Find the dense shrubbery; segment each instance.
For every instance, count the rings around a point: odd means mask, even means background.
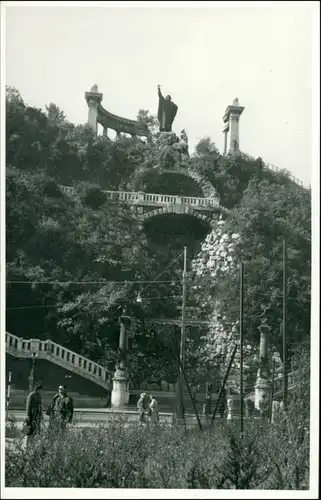
[[[300,462],[293,462],[294,455],[298,455],[295,441],[289,442],[283,447],[279,441],[280,436],[286,432],[286,423],[280,423],[279,427],[270,426],[265,422],[246,422],[243,439],[240,435],[238,424],[221,423],[215,426],[213,430],[206,430],[202,433],[195,429],[189,429],[185,435],[183,428],[160,426],[156,428],[137,428],[138,422],[124,428],[124,419],[114,420],[109,426],[86,429],[69,430],[64,437],[53,440],[47,435],[26,453],[21,443],[6,450],[6,487],[136,488],[243,489],[308,489],[308,464],[301,460],[308,459],[308,450],[303,455]]]
[[[202,432],[196,427],[185,430],[183,426],[170,426],[162,424],[156,427],[139,427],[138,421],[128,423],[126,416],[112,418],[107,425],[88,428],[73,426],[61,437],[51,435],[47,428],[43,429],[41,437],[29,450],[25,449],[22,437],[17,438],[19,432],[13,420],[7,424],[6,437],[16,438],[14,444],[6,448],[6,486],[21,487],[78,487],[139,488],[284,489],[288,490],[309,489],[310,397],[309,375],[306,371],[309,366],[309,358],[307,350],[296,356],[296,361],[299,365],[299,384],[290,392],[286,412],[281,411],[273,422],[245,418],[243,438],[240,433],[240,423],[238,419],[231,421],[215,420],[213,428],[205,427]]]
[[[40,438],[26,451],[22,436],[17,438],[19,432],[14,421],[7,424],[6,437],[15,438],[6,448],[6,487],[85,487],[124,488],[259,489],[277,489],[296,490],[309,488],[310,396],[309,376],[305,371],[309,365],[309,356],[305,353],[295,359],[300,363],[299,377],[300,384],[290,393],[286,412],[281,412],[275,421],[245,419],[243,437],[241,437],[239,420],[227,421],[215,420],[213,428],[205,428],[202,432],[196,427],[185,430],[183,426],[170,426],[162,424],[156,427],[139,427],[138,420],[128,424],[125,416],[112,418],[107,425],[84,428],[72,426],[61,438],[51,435],[45,427]]]

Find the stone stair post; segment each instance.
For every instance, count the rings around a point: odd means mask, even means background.
[[[119,345],[120,357],[118,362],[113,380],[113,387],[111,397],[111,402],[112,408],[122,408],[128,404],[129,400],[128,379],[127,360],[128,338],[128,332],[127,330],[130,325],[131,320],[130,317],[125,314],[123,310],[123,314],[120,318],[120,334]]]

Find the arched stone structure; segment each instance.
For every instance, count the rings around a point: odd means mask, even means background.
[[[148,133],[147,127],[143,125],[136,120],[132,120],[115,115],[106,110],[102,105],[103,94],[98,92],[98,85],[93,85],[90,91],[85,93],[85,98],[88,105],[88,123],[97,135],[97,123],[101,124],[103,128],[103,135],[107,137],[109,128],[115,131],[119,138],[121,133],[125,133],[131,135],[132,137],[136,136],[147,137]]]
[[[189,215],[197,218],[204,223],[205,223],[212,227],[214,221],[213,221],[212,217],[186,206],[177,206],[171,205],[173,206],[164,207],[146,212],[137,216],[137,217],[140,222],[144,222],[154,217],[170,214],[183,215]]]
[[[154,169],[159,176],[168,174],[169,175],[173,174],[180,175],[187,177],[193,181],[198,187],[202,193],[204,198],[209,198],[217,200],[218,204],[220,203],[220,198],[216,190],[212,184],[203,176],[197,172],[195,170],[182,165],[183,166],[175,166],[175,168],[161,168],[160,166],[156,166],[152,169],[146,168],[140,172],[139,178],[137,178],[137,189],[139,189],[139,184],[144,178],[149,176]]]
[[[214,198],[220,200],[219,196],[216,190],[213,185],[200,174],[194,170],[190,168],[181,166],[170,169],[159,169],[159,175],[166,174],[177,174],[186,176],[193,180],[197,184],[201,190],[203,194],[204,198]]]

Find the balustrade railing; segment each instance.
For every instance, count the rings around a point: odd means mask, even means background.
[[[307,370],[301,371],[303,370],[297,370],[292,372],[288,373],[288,388],[290,389],[302,382],[302,377],[304,378],[307,371]],[[283,389],[283,374],[279,374],[274,380],[274,394],[275,394],[282,391]]]
[[[210,208],[219,206],[219,202],[217,198],[204,198],[185,196],[158,194],[139,192],[113,191],[105,191],[108,200],[116,202],[122,202],[130,204],[153,205],[158,205],[165,206],[170,204],[190,206],[196,209],[199,208]],[[74,191],[74,188],[69,186],[60,186],[62,192],[68,195],[72,195]]]
[[[6,332],[6,345],[7,351],[25,357],[37,357],[41,359],[47,359],[58,364],[62,364],[72,371],[74,371],[104,387],[108,384],[108,374],[105,368],[83,356],[72,351],[50,340],[30,339],[24,339],[16,336],[10,333]],[[288,374],[288,388],[291,389],[301,382],[307,370],[296,370]],[[280,393],[283,389],[283,374],[279,374],[274,380],[274,394]]]
[[[274,165],[267,162],[265,162],[265,164],[268,168],[268,169],[279,173],[284,175],[290,179],[290,180],[299,185],[303,187],[304,187],[304,185],[302,181],[291,174],[291,173],[284,169],[282,169]]]
[[[105,368],[94,362],[50,340],[28,339],[24,339],[7,332],[6,335],[6,347],[8,351],[12,350],[27,357],[36,357],[45,359],[49,359],[54,362],[56,361],[62,363],[72,370],[78,372],[90,379],[94,379],[98,383],[103,386],[107,384],[108,380],[108,374]]]

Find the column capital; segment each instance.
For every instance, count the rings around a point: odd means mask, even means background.
[[[89,105],[93,103],[97,104],[97,105],[101,103],[103,97],[103,93],[93,92],[89,91],[91,92],[85,92],[85,98],[87,102],[88,106]]]

